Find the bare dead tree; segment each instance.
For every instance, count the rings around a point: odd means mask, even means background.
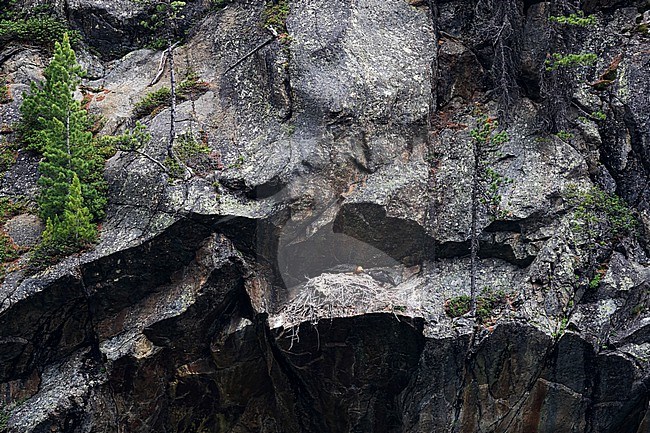
[[[170,93],[171,95],[170,108],[170,124],[169,135],[166,147],[167,157],[178,165],[182,167],[180,160],[175,154],[173,148],[176,135],[176,120],[177,86],[175,74],[175,66],[174,51],[181,41],[174,41],[178,32],[178,24],[184,17],[182,14],[186,5],[186,1],[170,0],[133,0],[134,2],[146,5],[152,9],[152,12],[149,20],[141,23],[146,27],[161,35],[166,44],[166,48],[161,55],[158,71],[149,85],[154,85],[161,79],[168,63],[169,67]]]
[[[472,317],[476,316],[477,299],[478,295],[477,286],[479,239],[481,233],[478,226],[479,210],[485,211],[494,216],[498,216],[500,197],[498,193],[498,189],[505,179],[490,167],[490,156],[502,146],[509,138],[504,131],[496,132],[499,126],[496,120],[486,116],[478,120],[476,128],[469,132],[472,139],[473,172],[471,190],[470,254],[470,313]]]
[[[178,162],[178,159],[173,151],[173,147],[176,134],[176,83],[174,65],[174,45],[171,44],[171,38],[168,41],[168,51],[170,67],[170,88],[171,94],[170,117],[170,129],[167,149],[168,157]]]
[[[499,116],[505,120],[509,120],[514,106],[519,97],[519,87],[517,80],[521,56],[521,40],[523,36],[523,5],[518,0],[478,0],[475,9],[475,16],[477,20],[478,36],[478,46],[491,46],[491,67],[489,72],[493,88],[489,91],[494,94],[494,99],[498,102],[499,110]]]
[[[479,242],[478,223],[479,192],[481,176],[480,172],[481,150],[480,145],[478,140],[472,139],[472,151],[474,160],[473,165],[473,171],[471,191],[471,197],[470,254],[470,294],[471,298],[470,305],[470,312],[471,316],[475,316],[476,312],[477,296],[477,283]]]
[[[540,112],[540,122],[544,130],[555,133],[568,128],[570,117],[569,113],[573,91],[576,85],[576,71],[565,68],[549,68],[544,63],[540,67],[540,92],[543,102]],[[575,45],[579,44],[580,32],[585,30],[578,27],[562,25],[550,22],[552,16],[557,17],[579,12],[581,5],[580,0],[552,0],[549,9],[549,24],[545,28],[544,38],[548,41],[547,54],[547,59],[550,59],[553,53],[568,53],[574,50]]]

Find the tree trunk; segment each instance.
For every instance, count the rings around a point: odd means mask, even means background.
[[[477,257],[479,246],[479,235],[477,226],[478,200],[479,189],[480,151],[477,140],[472,140],[473,145],[474,169],[472,180],[471,201],[471,227],[470,240],[471,244],[470,249],[471,270],[470,281],[470,292],[471,296],[470,307],[470,313],[473,318],[476,314],[477,294],[476,282],[477,274]]]
[[[175,128],[176,94],[176,85],[174,67],[174,54],[173,56],[174,47],[170,38],[168,41],[168,52],[170,68],[170,80],[171,96],[170,119],[170,131],[168,144],[167,149],[169,159],[175,160],[175,156],[173,152],[173,146],[175,138]]]
[[[70,134],[70,111],[69,106],[66,112],[66,141],[67,163],[67,167],[70,171],[72,168],[71,163],[72,157],[71,157]],[[71,183],[72,179],[70,179]]]

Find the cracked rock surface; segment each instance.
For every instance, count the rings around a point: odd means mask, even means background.
[[[177,134],[194,133],[209,147],[210,163],[183,179],[172,178],[148,158],[122,151],[107,160],[105,174],[109,185],[107,215],[96,247],[30,274],[25,253],[9,266],[0,289],[0,431],[13,433],[384,432],[650,433],[650,266],[647,237],[650,226],[650,45],[647,1],[522,1],[288,0],[287,36],[249,53],[272,36],[264,27],[265,1],[233,0],[218,8],[197,0],[188,2],[186,40],[175,50],[176,72],[181,81],[191,70],[206,86],[177,105]],[[77,0],[48,2],[82,37],[77,59],[90,71],[84,83],[89,112],[104,118],[99,135],[115,134],[135,125],[133,106],[150,92],[170,84],[167,77],[150,87],[162,53],[143,47],[142,8],[127,1]],[[480,205],[476,223],[480,232],[476,278],[481,297],[498,299],[479,319],[452,313],[454,302],[470,293],[471,187],[475,169],[471,132],[485,115],[498,120],[509,139],[484,162],[500,177],[494,208]],[[9,42],[0,48],[0,77],[6,77],[12,101],[0,104],[0,138],[14,144],[22,94],[41,76],[50,54],[44,49]],[[592,186],[619,196],[639,221],[632,232],[595,238],[571,198],[572,191],[589,191]],[[38,194],[38,154],[18,149],[15,164],[0,175],[0,195],[33,203]],[[162,107],[141,119],[153,137],[142,152],[162,162],[169,128],[169,108]],[[43,228],[37,217],[21,211],[1,227],[20,248],[32,246]],[[557,52],[595,52],[596,65],[551,71],[544,62]],[[547,18],[576,12],[580,6],[597,20],[590,28],[554,24]],[[590,224],[609,224],[607,209],[593,216]],[[615,71],[606,84],[596,84],[609,67]]]

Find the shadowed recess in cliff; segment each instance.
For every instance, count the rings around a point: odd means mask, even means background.
[[[351,205],[344,205],[334,223],[334,231],[346,234],[376,247],[395,259],[400,261],[407,265],[412,265],[421,262],[424,258],[433,256],[431,249],[432,244],[423,227],[414,221],[403,218],[390,217],[386,215],[386,209],[382,206],[374,204],[362,203]]]
[[[193,27],[176,48],[178,78],[205,80],[204,94],[178,104],[177,132],[193,134],[207,148],[215,170],[196,170],[190,179],[168,178],[163,162],[170,124],[165,110],[144,120],[152,138],[141,150],[156,160],[118,153],[106,163],[110,207],[97,248],[64,260],[42,273],[25,278],[24,257],[6,263],[0,317],[0,430],[10,433],[72,432],[373,433],[649,433],[650,303],[648,256],[635,237],[621,235],[614,246],[600,248],[589,227],[600,217],[584,214],[564,193],[573,186],[617,192],[648,227],[648,85],[648,0],[209,0],[187,2],[185,23]],[[80,47],[79,58],[94,79],[83,81],[84,104],[98,121],[99,136],[119,133],[128,126],[134,104],[156,88],[170,86],[165,74],[154,88],[150,85],[162,53],[143,48],[109,63],[104,60],[133,48],[148,31],[137,25],[144,13],[129,0],[15,0],[16,8],[49,4],[100,53]],[[37,200],[38,156],[23,152],[10,124],[20,118],[21,93],[40,80],[48,55],[18,42],[0,57],[0,160],[18,160],[0,182],[0,194]],[[509,123],[498,119],[510,140],[486,162],[494,171],[492,209],[479,214],[480,263],[473,272],[470,257],[470,181],[476,171],[471,130],[482,115],[492,122],[503,110],[512,115]],[[595,65],[547,71],[545,61],[580,52],[597,56]],[[477,279],[481,309],[478,319],[463,314],[472,272]],[[624,50],[615,78],[591,85]],[[554,130],[538,120],[551,115],[558,117]],[[208,16],[193,24],[190,20],[209,8]],[[590,26],[571,25],[579,16]]]
[[[209,225],[191,218],[182,218],[162,233],[138,246],[100,258],[83,266],[84,283],[92,295],[95,311],[98,316],[114,313],[136,302],[169,281],[173,273],[181,269],[191,261],[200,245],[213,232]]]
[[[81,346],[90,344],[92,331],[88,315],[82,285],[77,277],[66,275],[53,282],[45,289],[15,303],[5,301],[4,310],[0,315],[0,381],[5,381],[12,377],[20,377],[29,374],[36,367],[60,360],[69,355]]]
[[[370,431],[383,433],[393,431],[402,424],[402,416],[397,398],[416,370],[424,342],[422,334],[423,320],[400,317],[388,314],[369,314],[361,316],[324,320],[315,325],[305,323],[300,326],[297,334],[280,332],[285,330],[272,330],[277,340],[274,355],[293,384],[299,404],[298,416],[302,417],[309,431],[318,432]]]
[[[461,257],[469,255],[470,249],[469,240],[464,242],[439,242],[428,235],[424,227],[420,224],[407,218],[390,217],[386,215],[386,207],[375,204],[365,203],[345,204],[338,214],[333,226],[335,233],[339,233],[366,243],[383,252],[396,261],[408,266],[437,258],[446,258]],[[479,254],[480,258],[496,258],[504,260],[521,267],[525,267],[531,263],[535,256],[528,255],[521,257],[515,253],[513,243],[508,243],[508,232],[515,236],[521,230],[518,221],[491,226],[481,239]],[[497,236],[492,230],[499,230],[501,236]]]

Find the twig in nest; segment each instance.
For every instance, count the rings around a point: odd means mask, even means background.
[[[303,323],[309,323],[316,326],[321,319],[340,317],[346,317],[363,314],[373,311],[388,311],[393,312],[392,305],[395,303],[390,294],[377,285],[372,278],[366,275],[324,274],[307,282],[299,293],[281,312],[285,320],[285,327],[291,327],[290,335],[291,341],[289,349],[293,347],[294,343],[299,341],[298,327]]]

